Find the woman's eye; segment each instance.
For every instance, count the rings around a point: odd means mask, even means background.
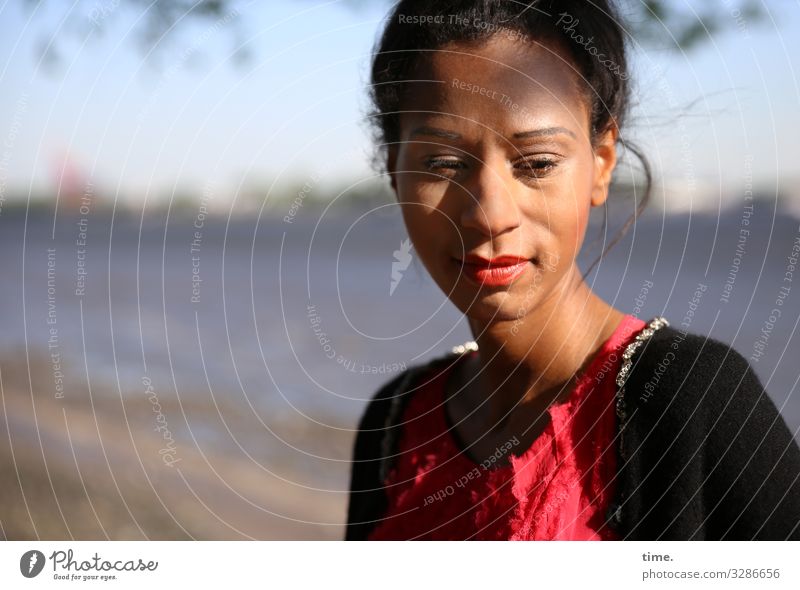
[[[525,160],[515,165],[515,168],[528,175],[538,178],[543,177],[554,170],[558,163],[552,159],[546,158],[538,158]]]
[[[463,169],[465,167],[464,163],[459,160],[454,159],[436,158],[431,158],[425,162],[425,167],[428,171],[436,173],[443,176],[454,176],[455,171]]]
[[[553,171],[557,167],[558,162],[551,158],[532,158],[523,160],[514,165],[514,169],[526,176],[538,179],[544,177]],[[453,178],[459,171],[464,169],[468,166],[461,160],[452,158],[430,158],[424,162],[425,169],[440,176],[448,178]]]

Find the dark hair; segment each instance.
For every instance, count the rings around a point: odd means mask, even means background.
[[[591,107],[590,125],[592,141],[615,124],[620,131],[618,143],[640,160],[646,184],[640,204],[615,237],[585,273],[584,278],[622,236],[646,206],[651,192],[652,178],[649,164],[641,152],[622,137],[622,129],[628,115],[631,92],[626,51],[625,28],[613,2],[602,0],[544,0],[529,2],[509,0],[437,0],[434,14],[429,0],[401,0],[389,15],[373,54],[370,91],[372,109],[368,117],[373,129],[378,152],[377,167],[385,171],[389,147],[399,141],[399,118],[404,97],[405,81],[409,79],[423,56],[450,43],[479,43],[502,31],[533,40],[544,40],[561,44],[567,49],[583,81],[585,95]]]

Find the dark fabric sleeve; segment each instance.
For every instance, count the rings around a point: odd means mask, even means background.
[[[408,372],[412,369],[408,369],[379,389],[368,404],[359,422],[353,448],[351,474],[345,540],[366,540],[369,533],[385,512],[386,508],[386,499],[381,478],[381,463],[383,459],[384,436],[386,432],[387,421],[392,409],[392,401],[409,377]]]
[[[690,334],[684,339],[675,339],[676,331],[668,330],[660,337],[630,378],[626,397],[637,406],[631,429],[633,459],[627,467],[626,481],[630,492],[626,500],[629,519],[626,538],[636,540],[773,540],[799,539],[800,529],[800,450],[786,424],[746,359],[733,348],[717,340]]]
[[[800,450],[787,425],[748,361],[732,348],[723,368],[725,372],[725,391],[714,397],[714,415],[710,417],[707,458],[707,468],[712,491],[709,495],[709,520],[712,528],[722,540],[800,540]]]
[[[704,417],[705,409],[701,404],[702,395],[713,375],[708,375],[705,369],[714,367],[707,351],[703,360],[698,358],[702,344],[691,338],[681,342],[680,333],[670,328],[662,328],[632,358],[633,368],[625,386],[625,398],[629,417],[624,436],[627,459],[621,469],[622,492],[620,498],[624,520],[621,530],[623,540],[705,540],[703,483],[704,475],[704,454],[702,446],[705,434]]]

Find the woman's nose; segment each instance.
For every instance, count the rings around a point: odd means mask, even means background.
[[[515,197],[516,187],[503,158],[498,158],[495,162],[483,161],[476,161],[471,176],[463,186],[466,193],[460,221],[462,227],[475,229],[486,236],[492,238],[520,226],[520,213]]]

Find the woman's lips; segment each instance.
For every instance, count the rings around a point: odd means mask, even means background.
[[[531,262],[526,259],[520,259],[516,261],[507,260],[489,263],[487,262],[473,263],[455,259],[453,260],[459,267],[464,277],[471,282],[479,286],[505,286],[510,284],[523,273]]]

